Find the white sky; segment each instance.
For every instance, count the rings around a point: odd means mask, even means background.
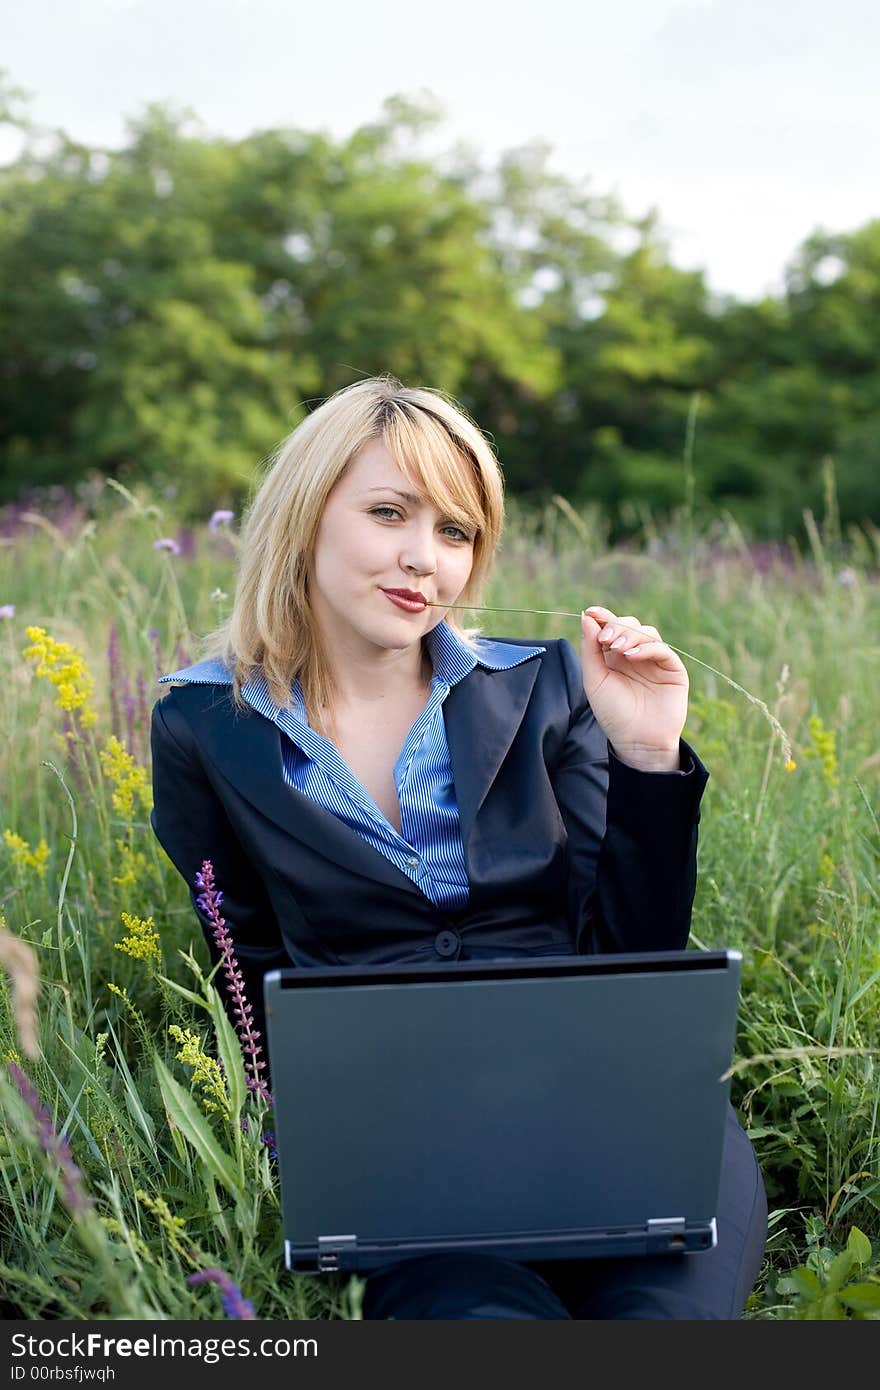
[[[705,268],[710,286],[748,299],[779,290],[784,265],[811,230],[850,231],[880,213],[880,6],[870,0],[523,0],[450,0],[428,5],[411,0],[345,0],[323,5],[280,0],[6,0],[0,61],[11,81],[31,93],[30,116],[91,144],[120,145],[127,120],[152,100],[193,108],[209,132],[240,137],[263,127],[292,126],[344,136],[379,115],[386,96],[428,91],[441,101],[447,118],[425,148],[445,148],[465,139],[486,165],[506,150],[540,137],[552,146],[551,168],[588,183],[594,194],[617,193],[631,216],[657,206],[677,264]],[[16,146],[0,132],[0,161],[11,158]]]

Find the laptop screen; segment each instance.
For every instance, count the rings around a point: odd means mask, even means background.
[[[708,1248],[712,1243],[729,1081],[724,1079],[734,1046],[740,963],[738,952],[673,953],[422,964],[283,971],[266,976],[265,993],[285,1236],[292,1268],[370,1268],[402,1254],[471,1247],[492,1252],[528,1251],[527,1258],[577,1257],[647,1250],[660,1229],[670,1242],[652,1248]],[[341,1263],[320,1264],[333,1240],[349,1242]]]

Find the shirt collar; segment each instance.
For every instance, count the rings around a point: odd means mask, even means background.
[[[475,638],[473,650],[443,619],[427,636],[427,646],[432,662],[435,676],[451,687],[468,675],[478,664],[489,670],[501,671],[512,668],[547,650],[543,646],[528,647],[486,638]]]
[[[508,670],[546,651],[544,646],[524,646],[481,637],[474,640],[473,648],[442,620],[427,636],[427,645],[434,671],[434,681],[451,688],[479,665],[490,671]],[[175,682],[232,685],[232,672],[220,658],[202,661],[160,677],[158,683]],[[272,701],[264,678],[260,673],[242,686],[242,695],[260,712],[275,720],[282,711]],[[305,714],[300,685],[296,679],[293,691],[293,705],[296,713],[305,723]]]

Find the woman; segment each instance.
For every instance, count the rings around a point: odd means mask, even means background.
[[[205,643],[202,661],[161,679],[175,685],[153,709],[153,830],[188,884],[214,960],[216,952],[194,882],[204,859],[211,859],[248,995],[262,1032],[262,975],[279,967],[683,948],[687,941],[695,882],[698,807],[708,773],[681,735],[687,711],[687,670],[654,628],[597,605],[581,615],[580,658],[565,639],[535,643],[480,638],[457,621],[462,605],[480,604],[503,524],[503,486],[497,460],[479,429],[442,395],[382,377],[359,382],[324,401],[283,443],[247,512],[233,614]],[[716,1250],[694,1256],[528,1265],[471,1254],[408,1260],[368,1279],[363,1308],[367,1318],[737,1317],[758,1274],[766,1231],[766,1202],[754,1154],[730,1110]]]

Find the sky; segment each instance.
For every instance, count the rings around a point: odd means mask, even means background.
[[[548,166],[600,195],[615,193],[631,217],[656,207],[676,265],[703,269],[711,289],[747,300],[781,291],[785,266],[811,231],[851,231],[880,214],[880,80],[880,6],[868,0],[573,0],[449,0],[430,6],[409,0],[342,0],[321,6],[292,0],[31,0],[25,5],[6,0],[0,61],[8,80],[30,93],[30,118],[90,144],[116,148],[126,140],[126,121],[155,100],[195,111],[209,134],[237,137],[276,126],[325,131],[340,140],[379,115],[387,96],[432,94],[445,116],[424,147],[438,152],[464,140],[488,168],[506,151],[539,139],[550,146]],[[0,127],[0,163],[15,156],[16,138]]]

